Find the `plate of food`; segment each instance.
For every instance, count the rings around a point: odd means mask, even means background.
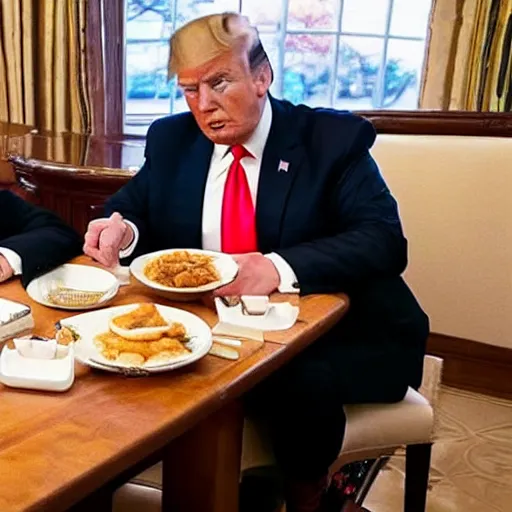
[[[140,256],[131,263],[130,270],[137,280],[168,298],[179,300],[192,300],[207,292],[214,290],[231,282],[235,279],[238,272],[238,266],[233,257],[227,254],[211,251],[192,249],[174,249],[159,251]]]
[[[33,300],[41,304],[49,307],[70,310],[85,310],[103,307],[116,296],[119,286],[118,280],[111,272],[94,266],[75,264],[64,264],[30,282],[26,291]]]
[[[73,338],[75,349],[75,358],[83,364],[103,370],[131,375],[143,375],[171,370],[197,361],[208,353],[212,344],[211,328],[199,317],[189,312],[170,307],[152,303],[143,303],[118,306],[81,314],[61,320],[58,325],[57,339]]]

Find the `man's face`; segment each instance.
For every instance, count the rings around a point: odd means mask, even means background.
[[[215,143],[228,145],[241,144],[247,140],[256,128],[261,115],[262,105],[270,83],[268,73],[251,73],[246,54],[241,55],[231,52],[227,52],[199,67],[180,71],[178,75],[178,83],[183,89],[187,103],[195,119],[203,133]]]

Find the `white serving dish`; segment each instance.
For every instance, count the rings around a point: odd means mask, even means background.
[[[95,335],[109,331],[109,322],[112,317],[126,313],[137,308],[139,304],[121,305],[85,313],[64,319],[60,321],[60,325],[70,327],[78,333],[81,338],[75,342],[75,358],[80,362],[91,367],[108,371],[123,373],[126,368],[133,368],[105,358],[94,344]],[[165,364],[143,365],[137,368],[149,373],[157,373],[172,370],[192,363],[204,357],[210,350],[212,343],[212,335],[210,327],[199,317],[186,311],[166,306],[155,304],[162,317],[169,322],[178,322],[183,324],[190,339],[186,346],[192,350],[190,354],[174,358]],[[108,365],[104,367],[101,363]]]
[[[40,359],[24,357],[20,355],[16,349],[11,349],[5,344],[0,356],[0,382],[9,387],[38,390],[61,392],[68,390],[73,384],[75,375],[74,370],[74,349],[73,344],[67,346],[57,345],[57,353],[55,359]]]
[[[130,270],[133,276],[140,282],[168,299],[186,301],[195,299],[205,294],[230,283],[236,278],[238,271],[238,265],[231,255],[213,251],[193,249],[169,249],[146,254],[134,259],[130,266]],[[200,254],[214,257],[214,263],[220,275],[220,280],[198,287],[190,287],[184,288],[168,287],[148,279],[144,274],[144,268],[149,261],[159,256],[166,254],[171,254],[178,251],[186,251],[192,254]]]
[[[35,301],[43,305],[53,308],[71,310],[86,310],[99,308],[104,306],[115,297],[119,288],[119,281],[112,273],[100,268],[86,265],[72,264],[64,264],[49,272],[31,281],[26,290],[29,296]],[[63,286],[79,290],[96,291],[106,291],[105,295],[98,303],[87,306],[67,306],[55,304],[45,299],[45,291],[49,283],[55,280],[60,281]]]

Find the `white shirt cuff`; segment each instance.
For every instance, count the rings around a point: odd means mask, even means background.
[[[270,253],[264,256],[272,261],[276,268],[280,277],[280,284],[277,290],[281,293],[299,293],[300,291],[299,284],[295,273],[291,267],[286,260],[279,255],[275,253]]]
[[[14,251],[10,249],[0,247],[0,254],[3,255],[13,270],[15,275],[22,275],[22,261],[20,256]]]
[[[133,222],[128,220],[124,219],[122,220],[129,225],[132,229],[134,236],[132,241],[126,248],[119,251],[119,258],[121,259],[130,256],[133,252],[138,242],[139,238],[139,234],[138,229]],[[104,218],[99,218],[91,221],[90,224],[100,221],[107,220]]]
[[[132,228],[133,234],[134,236],[132,241],[125,249],[121,250],[120,249],[119,255],[120,259],[125,258],[131,255],[135,249],[139,239],[139,233],[138,229],[134,223],[130,221],[125,219],[124,222],[125,222]]]

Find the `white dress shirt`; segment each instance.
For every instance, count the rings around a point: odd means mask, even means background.
[[[6,248],[0,247],[0,255],[3,255],[13,270],[15,275],[22,275],[22,261],[20,256],[14,251],[10,249]]]
[[[224,189],[230,165],[233,161],[233,156],[227,145],[215,144],[210,164],[204,195],[204,202],[202,222],[202,246],[204,250],[221,251],[221,218]],[[270,130],[272,119],[272,111],[270,102],[267,98],[261,119],[256,129],[244,146],[249,151],[253,157],[245,157],[240,160],[246,174],[253,203],[255,205],[263,153]],[[298,293],[296,275],[290,266],[282,257],[275,253],[271,253],[266,255],[274,264],[280,276],[279,292],[284,293]],[[134,239],[130,245],[120,253],[120,257],[128,257],[133,251],[138,241],[138,231],[134,223],[128,222],[134,231]]]

